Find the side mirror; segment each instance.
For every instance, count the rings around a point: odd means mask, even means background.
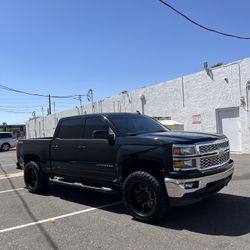
[[[108,131],[104,130],[97,130],[93,131],[93,137],[96,139],[108,139],[109,135]]]
[[[93,137],[96,139],[106,139],[110,141],[111,142],[113,142],[115,139],[115,135],[113,134],[109,134],[109,131],[107,130],[97,130],[93,132]]]

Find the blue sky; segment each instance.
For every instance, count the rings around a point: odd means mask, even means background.
[[[95,100],[118,94],[124,90],[132,90],[202,70],[204,60],[208,61],[210,65],[220,62],[226,63],[248,57],[250,49],[250,40],[239,40],[220,36],[200,29],[191,24],[168,9],[157,0],[128,0],[124,1],[114,0],[21,0],[0,0],[0,84],[26,91],[54,95],[85,94],[91,87],[94,91]],[[170,0],[168,2],[195,20],[210,27],[226,32],[250,37],[249,16],[250,2],[246,0],[218,1],[212,0],[208,1],[188,0],[190,1]],[[47,110],[47,99],[11,93],[0,89],[0,123],[5,122],[12,124],[24,122],[30,117],[30,113],[34,110],[40,115],[42,107]],[[76,106],[79,102],[75,100],[56,100],[56,111]],[[21,112],[29,112],[26,114],[16,114],[8,111]]]

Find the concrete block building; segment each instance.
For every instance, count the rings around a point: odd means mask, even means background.
[[[139,111],[147,115],[157,117],[170,117],[174,120],[184,124],[184,129],[190,131],[198,131],[214,133],[224,133],[229,137],[232,151],[243,153],[250,153],[250,58],[246,58],[232,63],[213,68],[204,67],[203,71],[189,75],[183,76],[176,79],[164,82],[129,92],[125,91],[119,95],[97,101],[92,105],[87,105],[33,120],[26,123],[27,138],[37,137],[52,136],[58,120],[62,117],[95,112],[132,112]]]

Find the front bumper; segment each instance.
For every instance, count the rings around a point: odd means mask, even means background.
[[[225,171],[218,173],[210,175],[195,178],[183,179],[179,179],[165,178],[165,184],[170,201],[170,204],[174,206],[180,205],[184,205],[196,202],[207,196],[212,193],[214,193],[218,191],[225,186],[226,186],[231,179],[233,172],[234,172],[233,161],[230,161]],[[188,184],[196,182],[195,188],[188,187]]]

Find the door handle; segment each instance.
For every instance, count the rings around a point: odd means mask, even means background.
[[[79,145],[78,148],[82,150],[86,150],[87,148],[87,146],[85,145]]]
[[[55,149],[59,149],[59,146],[57,145],[53,145],[52,148]]]

